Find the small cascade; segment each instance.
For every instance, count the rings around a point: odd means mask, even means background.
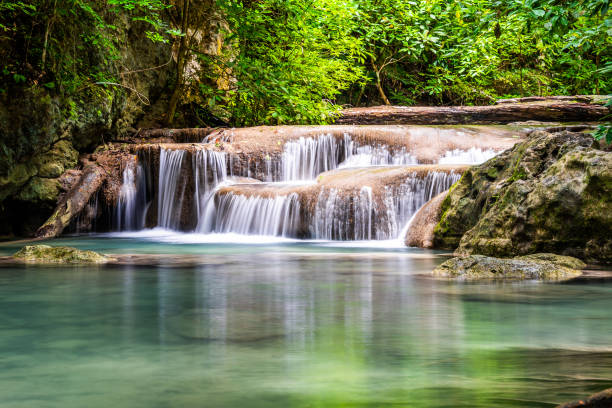
[[[393,151],[388,146],[380,144],[373,145],[360,145],[347,133],[340,139],[330,134],[324,134],[317,137],[301,137],[294,141],[285,142],[282,158],[282,181],[313,180],[323,172],[339,168],[391,165],[405,165],[418,164],[417,160],[404,146]]]
[[[384,191],[373,199],[372,188],[366,186],[357,192],[351,191],[343,191],[336,188],[323,188],[319,194],[309,228],[312,238],[331,240],[356,240],[373,239],[382,240],[396,238],[402,229],[417,210],[434,196],[446,190],[461,177],[458,173],[433,171],[421,179],[416,173],[398,186],[384,187]]]
[[[197,151],[193,158],[193,170],[195,177],[195,193],[196,215],[199,221],[204,213],[205,206],[216,186],[221,182],[227,178],[227,162],[225,153],[212,150],[206,150],[202,149]]]
[[[206,216],[207,225],[203,227],[202,232],[209,233],[234,233],[256,235],[267,235],[289,237],[295,237],[299,226],[300,210],[300,204],[298,194],[283,195],[273,197],[247,196],[239,194],[229,193],[219,195],[209,201]]]
[[[393,153],[385,146],[380,145],[378,146],[356,146],[352,140],[349,149],[348,148],[349,153],[346,160],[339,165],[340,168],[374,166],[387,165],[405,165],[418,164],[418,160],[403,148]]]
[[[497,155],[497,152],[491,149],[482,149],[473,147],[468,150],[463,150],[457,149],[446,152],[444,156],[439,159],[439,164],[466,164],[477,165],[485,162]]]
[[[316,138],[308,137],[300,137],[298,140],[286,142],[284,146],[284,151],[282,155],[282,180],[286,181],[299,180],[310,180],[315,179],[318,174],[337,168],[339,164],[347,155],[349,151],[345,151],[346,143],[339,142],[332,134],[323,134]]]
[[[185,184],[180,178],[183,160],[185,156],[185,150],[168,150],[163,148],[160,149],[159,170],[158,196],[157,219],[157,225],[164,228],[173,229],[178,229],[180,221]]]
[[[332,240],[382,240],[395,238],[420,207],[437,194],[449,188],[459,177],[465,166],[436,166],[429,164],[438,162],[445,165],[481,163],[496,155],[496,145],[484,138],[477,140],[472,131],[447,133],[445,129],[402,127],[385,128],[337,127],[315,128],[288,127],[279,129],[228,129],[214,132],[199,144],[164,144],[138,149],[139,165],[133,163],[123,171],[123,183],[112,220],[115,230],[131,230],[157,226],[168,229],[206,233],[236,233],[273,235]],[[258,187],[246,187],[251,181],[243,180],[238,185],[230,177],[246,177],[264,182]]]
[[[114,223],[113,228],[118,231],[127,230],[137,230],[144,228],[144,219],[146,203],[146,188],[144,184],[144,171],[141,165],[133,162],[130,162],[123,171],[123,180],[119,195],[115,209]]]

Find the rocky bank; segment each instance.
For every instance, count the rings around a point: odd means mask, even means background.
[[[433,247],[456,250],[457,255],[477,254],[506,257],[543,252],[549,252],[577,257],[588,262],[606,264],[612,263],[612,153],[599,148],[599,144],[588,134],[565,131],[554,133],[535,131],[524,141],[483,164],[467,170],[458,183],[453,186],[441,206],[441,218],[434,231]]]

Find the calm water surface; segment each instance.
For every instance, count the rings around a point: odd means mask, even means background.
[[[11,407],[493,407],[550,407],[612,386],[612,285],[610,281],[566,283],[467,283],[439,281],[423,276],[445,259],[438,253],[402,248],[366,247],[310,242],[274,242],[261,239],[259,244],[214,243],[196,236],[157,236],[147,238],[136,234],[130,238],[108,236],[67,238],[50,242],[113,253],[156,254],[148,257],[155,265],[87,266],[0,266],[0,407]],[[21,245],[2,245],[0,255],[12,254]]]

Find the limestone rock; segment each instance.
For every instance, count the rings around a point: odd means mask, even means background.
[[[439,221],[442,214],[441,206],[449,191],[447,191],[438,195],[432,199],[420,209],[413,217],[405,238],[405,244],[408,246],[424,248],[433,248],[434,229]]]
[[[22,260],[28,263],[106,263],[112,259],[93,251],[81,250],[70,247],[54,247],[46,245],[30,245],[24,247],[12,256],[15,258]]]
[[[598,150],[591,135],[567,132],[554,133],[534,132],[529,139],[483,164],[466,171],[460,181],[454,186],[442,204],[443,215],[434,232],[434,247],[457,250],[455,254],[462,255],[475,253],[494,256],[510,256],[542,252],[559,253],[578,257],[593,262],[612,263],[612,160],[612,153]]]
[[[54,202],[58,197],[60,190],[60,183],[58,179],[34,177],[21,191],[18,196],[18,200],[36,203],[39,202]]]
[[[433,275],[438,277],[457,278],[468,280],[485,279],[527,279],[560,280],[572,278],[581,275],[580,270],[568,267],[567,264],[579,265],[579,260],[568,257],[557,258],[551,254],[545,254],[538,259],[539,256],[504,259],[478,255],[472,255],[453,258],[445,262],[433,271]]]

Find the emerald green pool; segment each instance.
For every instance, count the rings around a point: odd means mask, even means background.
[[[121,236],[73,237],[51,241],[52,245],[69,245],[108,253],[155,254],[134,265],[84,266],[0,266],[0,407],[407,407],[550,407],[612,386],[612,280],[583,280],[562,284],[532,282],[510,283],[468,283],[433,280],[425,275],[446,258],[439,253],[391,245],[341,244],[253,239],[250,243],[215,242],[190,236]],[[0,245],[0,255],[10,255],[22,245]]]

